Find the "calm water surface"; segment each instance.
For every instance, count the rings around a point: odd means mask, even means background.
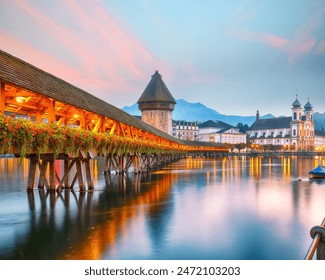
[[[150,174],[119,176],[104,176],[102,170],[102,160],[93,161],[93,174],[95,182],[95,191],[83,193],[77,192],[63,192],[59,195],[35,189],[33,193],[27,193],[25,188],[28,166],[25,160],[20,166],[17,159],[0,158],[0,259],[196,259],[303,259],[311,241],[309,231],[312,226],[320,224],[325,215],[325,180],[308,180],[308,172],[320,162],[325,165],[325,158],[280,157],[276,158],[262,157],[231,157],[213,160],[195,159],[185,159]]]

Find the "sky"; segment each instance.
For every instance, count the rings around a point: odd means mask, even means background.
[[[94,95],[119,108],[136,103],[156,70],[161,74],[165,83],[175,99],[184,99],[190,102],[199,102],[221,113],[231,115],[255,115],[257,109],[261,115],[269,113],[278,116],[291,115],[291,105],[297,95],[303,106],[307,101],[308,97],[316,112],[325,113],[325,0],[205,0],[201,1],[179,0],[60,0],[53,1],[33,0],[0,0],[0,48],[5,51],[38,67]]]

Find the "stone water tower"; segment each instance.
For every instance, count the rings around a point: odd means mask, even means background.
[[[165,84],[162,79],[162,76],[156,71],[151,77],[151,79],[138,101],[139,108],[142,113],[141,117],[142,121],[159,129],[171,135],[172,135],[172,112],[174,109],[176,102]]]

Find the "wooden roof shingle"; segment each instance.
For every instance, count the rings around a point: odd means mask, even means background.
[[[138,101],[138,105],[144,102],[160,102],[167,103],[176,104],[176,102],[165,84],[162,79],[162,76],[156,71],[152,76],[150,81],[144,91],[140,97]]]

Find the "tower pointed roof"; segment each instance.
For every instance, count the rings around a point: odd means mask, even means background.
[[[159,71],[155,71],[155,72],[151,77],[151,79],[138,101],[137,103],[139,104],[145,102],[162,102],[167,103],[176,104],[176,102],[165,84],[162,79],[162,76],[157,72]]]

